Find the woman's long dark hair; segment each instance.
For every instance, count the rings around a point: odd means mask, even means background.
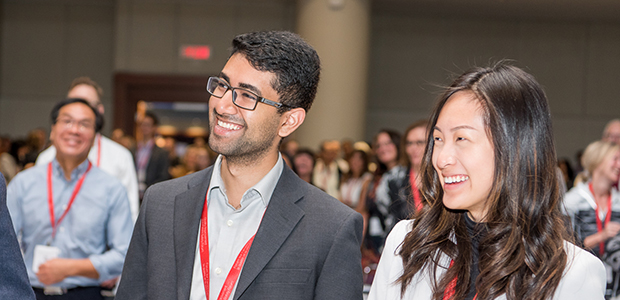
[[[471,69],[456,79],[440,98],[430,120],[427,141],[421,173],[421,193],[429,204],[413,223],[413,228],[406,236],[399,253],[403,260],[404,272],[399,279],[402,296],[417,273],[428,271],[433,285],[433,300],[441,300],[450,281],[458,277],[453,299],[464,299],[470,288],[470,270],[472,262],[471,242],[467,231],[463,212],[446,209],[442,201],[443,189],[431,161],[433,150],[433,130],[440,112],[450,97],[458,91],[472,91],[483,108],[486,131],[494,146],[495,166],[494,182],[487,200],[488,212],[484,220],[487,226],[487,234],[480,242],[479,267],[480,273],[475,282],[478,300],[490,300],[506,293],[507,300],[520,299],[552,299],[568,261],[564,248],[564,240],[571,240],[569,232],[561,218],[559,185],[556,176],[556,159],[550,114],[546,97],[542,89],[533,77],[517,67],[500,63],[492,67]],[[446,255],[455,262],[441,277],[437,278],[438,263],[442,255]]]

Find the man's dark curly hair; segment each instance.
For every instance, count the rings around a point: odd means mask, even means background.
[[[268,31],[264,32],[255,32],[238,35],[233,39],[231,56],[237,53],[242,54],[257,70],[271,72],[276,75],[276,80],[271,85],[280,97],[280,102],[291,107],[300,107],[308,111],[313,103],[316,93],[320,75],[320,60],[315,50],[298,35],[287,31]],[[288,108],[282,107],[279,112],[283,112]]]

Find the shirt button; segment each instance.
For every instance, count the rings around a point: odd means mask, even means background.
[[[227,222],[227,226],[230,227],[233,225],[233,221],[232,220],[228,220]]]
[[[218,275],[222,273],[222,269],[218,267],[218,268],[215,269],[215,273]]]

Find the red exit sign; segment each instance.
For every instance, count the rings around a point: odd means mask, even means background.
[[[210,53],[211,51],[209,46],[205,45],[182,45],[180,49],[180,56],[183,58],[194,60],[208,60],[210,57]]]

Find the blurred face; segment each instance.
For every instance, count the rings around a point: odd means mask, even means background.
[[[140,124],[140,129],[142,134],[145,139],[149,139],[153,137],[154,137],[156,130],[156,126],[154,125],[154,121],[149,117],[145,117]]]
[[[89,85],[84,84],[80,84],[75,86],[74,88],[69,91],[67,97],[70,98],[80,98],[86,100],[91,106],[96,108],[101,113],[103,113],[103,105],[102,105],[96,90],[95,88]]]
[[[306,175],[311,174],[312,171],[314,167],[313,164],[313,160],[311,156],[305,153],[300,153],[294,157],[293,163],[297,172],[300,176],[302,175]]]
[[[361,153],[355,151],[349,160],[349,165],[353,174],[360,175],[364,168],[364,160]]]
[[[417,127],[408,132],[406,139],[406,147],[405,151],[410,161],[412,167],[417,171],[420,167],[420,166],[424,152],[425,144],[426,146],[425,138],[426,138],[425,134],[426,130],[425,127]]]
[[[208,142],[212,150],[228,157],[242,157],[246,158],[259,157],[265,153],[276,150],[280,139],[278,133],[280,125],[284,123],[283,115],[279,114],[276,108],[259,102],[254,111],[238,108],[232,101],[232,91],[227,91],[222,98],[211,96],[209,100],[209,119],[210,133]],[[219,77],[233,87],[242,87],[253,91],[261,97],[274,101],[279,101],[279,97],[276,91],[272,88],[271,84],[275,79],[275,74],[256,70],[242,54],[237,53],[230,57]]]
[[[82,103],[73,103],[64,106],[59,110],[59,114],[55,124],[52,127],[50,138],[57,150],[57,156],[60,158],[85,159],[93,143],[95,135],[95,128],[96,118],[94,113],[90,107]]]
[[[434,143],[432,157],[432,162],[441,182],[444,191],[443,202],[447,208],[458,210],[468,210],[475,221],[482,221],[486,213],[486,201],[493,185],[494,169],[494,150],[493,145],[486,132],[483,116],[483,109],[473,93],[466,91],[456,93],[450,97],[440,113],[436,124],[433,130]]]
[[[377,136],[375,147],[375,152],[380,162],[390,167],[395,165],[397,160],[398,155],[398,151],[396,145],[392,141],[388,133],[382,132]]]
[[[185,162],[186,167],[191,170],[195,169],[196,167],[198,153],[198,149],[192,147],[188,147],[184,156]]]
[[[340,145],[336,142],[330,142],[323,144],[323,145],[321,153],[321,159],[327,164],[328,164],[335,160],[340,150]]]
[[[209,157],[207,149],[201,148],[197,151],[196,165],[198,170],[201,170],[209,166],[211,162],[210,161],[210,157]]]
[[[601,163],[592,173],[597,173],[600,175],[596,178],[603,178],[607,180],[612,184],[617,183],[620,178],[620,151],[614,151],[616,152],[609,153],[604,159]]]
[[[614,122],[609,125],[604,134],[603,139],[605,141],[614,143],[618,145],[620,145],[620,122]]]

